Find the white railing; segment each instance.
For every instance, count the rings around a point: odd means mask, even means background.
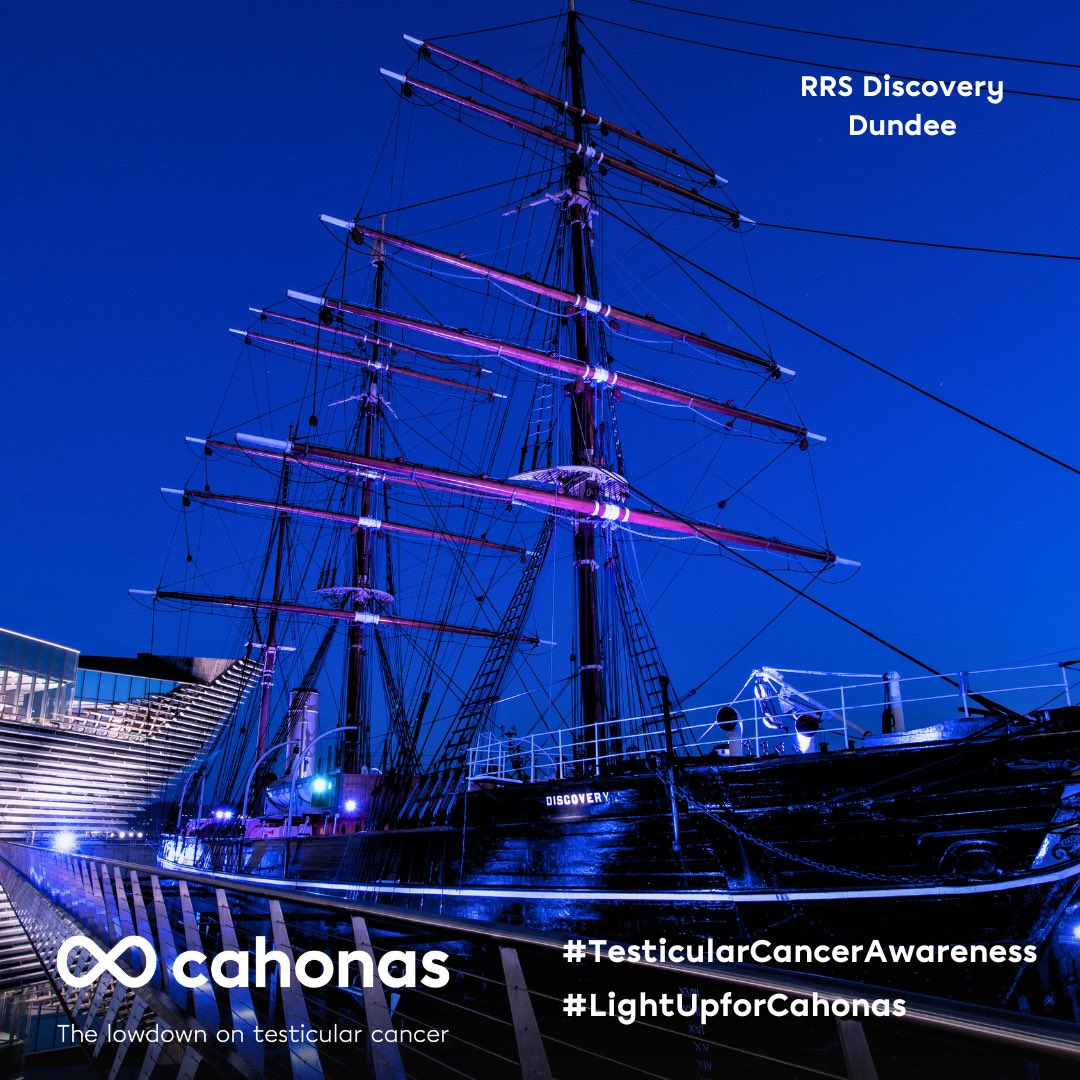
[[[733,700],[685,707],[673,723],[673,743],[678,754],[754,757],[835,751],[865,744],[880,745],[896,740],[939,739],[960,736],[972,730],[972,723],[993,714],[980,699],[1021,715],[1070,704],[1080,684],[1080,660],[1054,664],[1035,664],[961,672],[945,677],[930,675],[906,678],[782,669],[755,670]],[[597,774],[648,756],[666,752],[662,713],[617,718],[600,728],[573,727],[527,733],[485,732],[467,754],[468,779],[473,782],[526,783],[565,778],[585,768]],[[794,690],[796,708],[779,717],[767,694],[752,692],[762,673]],[[718,722],[719,711],[731,707],[740,715],[735,730],[725,730]],[[731,728],[731,713],[723,717]]]

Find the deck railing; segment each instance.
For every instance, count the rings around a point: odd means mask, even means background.
[[[1080,682],[1079,660],[1052,664],[1034,664],[903,678],[889,672],[880,676],[785,669],[758,669],[731,700],[684,706],[673,718],[673,741],[678,753],[760,758],[768,756],[833,751],[884,744],[881,733],[908,741],[956,737],[972,732],[974,724],[996,717],[981,701],[990,701],[1008,712],[1026,715],[1070,704]],[[468,752],[468,777],[473,782],[525,783],[564,778],[585,767],[594,773],[604,772],[650,754],[666,752],[662,712],[621,717],[601,726],[568,727],[523,733],[487,731]],[[764,673],[774,686],[778,679],[818,707],[802,705],[785,715],[769,705],[769,696],[751,689]],[[721,710],[731,708],[739,715],[734,726],[729,712],[719,720]],[[810,717],[799,731],[798,717]]]

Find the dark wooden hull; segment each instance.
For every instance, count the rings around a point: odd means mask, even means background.
[[[1080,737],[1069,709],[1027,729],[974,738],[838,753],[742,760],[719,758],[683,760],[675,771],[679,845],[665,770],[639,761],[619,774],[477,788],[459,798],[443,822],[292,841],[286,876],[307,888],[478,919],[633,942],[664,935],[671,941],[709,937],[728,944],[765,938],[775,943],[864,945],[875,938],[893,944],[1041,943],[1080,881],[1080,845],[1073,844],[1071,788],[1080,777]],[[836,965],[832,973],[883,984],[931,987],[941,994],[999,1000],[1026,969],[1024,963],[915,963],[898,966],[878,963]],[[214,870],[281,880],[286,860],[282,840],[219,846]]]

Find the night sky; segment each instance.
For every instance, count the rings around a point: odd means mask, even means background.
[[[338,253],[316,220],[320,211],[347,217],[388,197],[385,174],[371,172],[396,102],[378,67],[405,69],[415,57],[399,35],[439,36],[557,12],[555,3],[291,3],[15,4],[4,13],[2,194],[5,447],[0,625],[101,654],[148,649],[151,619],[125,590],[158,583],[177,516],[157,488],[182,482],[192,464],[182,438],[210,430],[239,347],[225,329],[248,324],[247,309],[325,280]],[[799,97],[799,77],[821,70],[694,47],[606,25],[589,15],[741,48],[901,75],[1004,79],[1007,87],[1080,97],[1080,70],[916,52],[792,35],[660,12],[623,0],[581,0],[582,18],[730,183],[728,193],[751,219],[830,230],[1080,255],[1080,102],[1006,95],[1004,103],[908,99],[815,101]],[[800,373],[792,391],[810,427],[830,437],[814,459],[831,545],[865,567],[849,584],[817,587],[814,594],[944,669],[991,666],[1080,648],[1076,612],[1080,479],[922,399],[774,318],[766,326],[778,359]],[[760,228],[746,237],[755,285],[768,302],[895,371],[1078,466],[1077,262],[904,247]],[[1032,7],[1002,2],[807,5],[773,1],[710,8],[734,16],[876,38],[1080,63],[1080,12],[1063,0]],[[689,610],[661,601],[656,618],[672,625],[681,678],[707,672],[787,601],[772,582],[734,573],[729,592]],[[753,663],[879,671],[899,662],[825,614],[796,605],[731,668],[736,684]],[[481,136],[444,125],[417,146],[393,199],[406,203],[489,180]],[[515,74],[551,43],[553,22],[446,42]],[[954,138],[851,138],[848,113],[907,118],[917,113],[958,122]],[[703,300],[673,278],[652,282],[696,329],[718,322]],[[721,273],[744,265],[741,240],[701,246],[693,256]],[[218,642],[188,641],[192,651],[214,653]],[[586,54],[613,71],[586,36]]]

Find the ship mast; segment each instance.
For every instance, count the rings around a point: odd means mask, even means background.
[[[581,708],[582,758],[596,757],[588,748],[597,741],[605,720],[606,701],[599,617],[595,522],[581,516],[574,518],[573,559],[577,599],[579,700]],[[566,240],[570,249],[573,292],[585,297],[599,293],[589,285],[589,257],[591,204],[585,156],[571,155],[567,163],[567,215]],[[587,468],[603,465],[597,452],[596,411],[597,387],[580,380],[570,385],[572,465]],[[566,60],[569,70],[572,109],[570,113],[575,142],[584,145],[586,138],[583,117],[585,108],[581,54],[574,0],[569,0],[567,19]],[[589,326],[585,311],[574,318],[574,345],[577,360],[585,367],[590,365]]]
[[[364,622],[353,620],[347,629],[347,666],[342,767],[343,773],[357,772],[371,767],[371,727],[369,711],[366,707],[364,672],[366,656]],[[373,329],[374,340],[370,346],[371,375],[360,403],[361,412],[358,444],[365,456],[372,456],[375,449],[375,436],[380,406],[378,375],[380,344],[378,338],[380,325],[376,322]],[[354,536],[351,609],[355,612],[370,610],[372,593],[372,530],[357,527]],[[373,304],[375,309],[382,309],[385,280],[385,262],[382,245],[374,245],[371,259],[375,269]],[[371,518],[374,494],[372,477],[364,476],[360,493],[360,517]]]
[[[261,691],[256,750],[256,762],[261,761],[267,748],[271,701],[278,648],[276,636],[279,611],[271,609],[264,647],[261,677]],[[283,562],[288,524],[288,515],[279,511],[275,529],[276,547],[274,576],[272,597],[275,602],[281,600]],[[280,492],[280,503],[284,505],[288,497],[288,462],[283,462]]]
[[[577,769],[583,776],[622,753],[611,719],[620,707],[624,673],[636,682],[643,705],[653,704],[659,686],[667,702],[667,674],[621,555],[625,529],[761,551],[823,565],[851,564],[829,550],[631,504],[650,501],[625,481],[613,420],[615,403],[624,395],[723,418],[724,430],[806,447],[822,439],[802,425],[672,384],[612,369],[606,338],[625,324],[724,359],[773,379],[794,374],[771,359],[603,300],[593,250],[595,206],[590,181],[610,168],[712,209],[733,224],[746,220],[736,211],[588,143],[589,128],[621,137],[721,183],[712,171],[586,110],[578,16],[568,0],[562,93],[558,98],[470,61],[465,65],[556,107],[564,125],[542,126],[384,68],[407,97],[416,89],[566,151],[561,192],[547,197],[561,204],[562,218],[554,250],[560,271],[548,282],[433,247],[362,223],[323,216],[324,223],[345,229],[351,242],[368,244],[374,271],[370,306],[289,290],[289,298],[317,309],[314,317],[252,308],[257,317],[304,328],[305,341],[236,329],[246,342],[267,349],[306,353],[361,367],[351,398],[359,406],[346,449],[238,433],[234,442],[195,438],[207,455],[219,450],[278,462],[283,468],[280,499],[168,489],[185,500],[276,512],[277,557],[272,598],[154,590],[146,596],[269,613],[258,750],[268,743],[269,682],[273,669],[279,615],[347,622],[341,772],[354,773],[372,767],[371,706],[376,676],[381,670],[403,769],[411,773],[418,724],[407,720],[379,627],[488,641],[485,657],[427,779],[408,797],[413,821],[444,812],[464,776],[463,756],[492,712],[511,656],[522,646],[539,644],[522,630],[556,518],[571,525],[574,585],[572,673],[578,688],[574,703]],[[504,364],[534,368],[563,382],[569,415],[563,414],[560,462],[505,478],[411,461],[383,447],[383,390],[399,376],[474,401],[504,397],[482,379]],[[497,627],[455,623],[383,610],[394,598],[376,587],[377,532],[516,554],[526,565],[505,616]],[[386,251],[406,253],[543,298],[557,332],[545,350],[386,310]],[[383,483],[484,505],[537,507],[550,516],[534,551],[441,528],[388,520]],[[292,516],[351,528],[349,573],[342,585],[316,590],[336,597],[332,606],[283,597],[281,561]],[[352,488],[352,497],[335,509],[291,503],[285,498],[288,467],[337,476]],[[398,352],[463,373],[456,380],[395,361]],[[465,348],[448,354],[419,347],[408,339],[418,335]],[[323,348],[322,331],[354,341],[349,352]],[[410,38],[422,53],[460,58]],[[388,546],[385,587],[394,591]],[[609,645],[622,634],[627,650]]]

